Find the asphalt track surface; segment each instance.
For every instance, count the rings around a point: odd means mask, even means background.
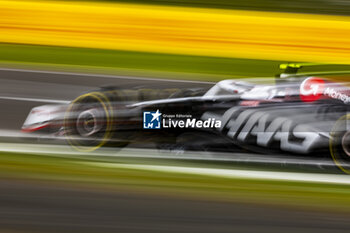
[[[0,107],[1,111],[0,122],[0,129],[4,129],[19,130],[31,108],[37,106],[55,102],[60,103],[63,101],[70,101],[74,99],[79,95],[85,92],[97,89],[104,86],[117,86],[121,88],[133,88],[137,87],[152,88],[169,88],[204,87],[211,86],[212,84],[201,82],[195,82],[168,80],[144,79],[136,77],[132,77],[118,76],[78,74],[57,72],[38,72],[27,70],[21,70],[0,68]]]
[[[92,187],[87,188],[65,184],[59,184],[45,183],[41,181],[15,180],[0,177],[0,232],[99,232],[223,232],[348,232],[350,228],[349,216],[323,212],[313,212],[309,211],[220,201],[206,201],[173,196],[166,196],[121,190],[102,190]],[[0,106],[1,110],[0,123],[0,130],[19,130],[29,111],[32,107],[57,101],[67,101],[71,100],[81,93],[106,85],[115,85],[123,87],[147,86],[158,87],[190,87],[207,86],[212,84],[184,82],[144,80],[133,77],[115,77],[92,75],[76,75],[65,73],[35,72],[22,70],[0,69]]]

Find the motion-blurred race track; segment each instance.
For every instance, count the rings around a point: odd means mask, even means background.
[[[72,179],[67,182],[51,182],[39,177],[29,179],[7,176],[8,173],[2,173],[0,181],[0,232],[153,232],[316,232],[347,232],[350,228],[349,215],[345,213],[322,211],[314,209],[294,208],[272,205],[274,197],[270,196],[270,204],[265,204],[243,201],[238,202],[223,198],[208,198],[201,196],[174,195],[171,191],[158,193],[129,188],[133,184],[124,184],[123,188],[102,187]],[[135,77],[123,77],[115,76],[27,70],[0,68],[0,106],[1,110],[0,121],[1,151],[24,152],[35,153],[32,147],[23,147],[23,143],[33,143],[33,141],[22,141],[20,129],[30,109],[37,105],[68,102],[83,92],[95,89],[100,86],[112,85],[124,87],[146,86],[173,87],[207,86],[212,84],[203,82],[147,79]],[[278,163],[281,167],[288,163],[301,164],[310,160],[283,159],[277,156],[264,158],[252,156],[248,157],[238,154],[221,154],[216,157],[203,153],[197,153],[186,159],[194,160],[201,159],[216,162],[224,161],[264,163]],[[79,156],[78,164],[98,160],[113,164],[113,160],[101,152],[98,159],[86,156],[86,161]],[[330,166],[330,161],[315,162],[317,168]],[[137,150],[145,158],[151,158],[150,152]],[[128,164],[139,161],[137,157],[129,156]],[[50,146],[47,141],[41,142],[45,151],[45,146]],[[320,177],[319,182],[326,182],[324,178]],[[120,155],[127,157],[128,153],[124,152]],[[227,179],[221,177],[217,175],[216,179]],[[193,170],[203,173],[205,170]],[[30,166],[26,171],[31,172]],[[143,166],[149,169],[154,167]],[[180,157],[174,157],[176,161]]]
[[[2,181],[0,183],[1,188],[0,199],[0,222],[1,232],[80,232],[84,233],[95,232],[148,232],[152,233],[161,232],[348,232],[350,225],[347,216],[338,214],[320,213],[313,211],[292,210],[248,204],[212,201],[205,201],[200,199],[174,198],[153,194],[154,195],[124,191],[93,190],[88,188],[72,187],[65,185],[59,186],[41,182],[9,181]]]

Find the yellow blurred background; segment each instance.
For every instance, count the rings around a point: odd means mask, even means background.
[[[349,63],[350,35],[350,18],[346,16],[334,16],[288,13],[279,13],[233,10],[227,10],[146,5],[136,4],[97,3],[91,2],[82,4],[78,2],[11,1],[0,1],[0,42],[11,43],[65,46],[153,52],[210,56],[280,60],[298,60],[320,62]]]

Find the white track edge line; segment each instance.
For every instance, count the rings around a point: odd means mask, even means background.
[[[171,173],[178,173],[196,175],[212,176],[216,177],[231,178],[255,179],[264,180],[287,181],[301,182],[320,183],[343,184],[350,185],[350,175],[326,174],[319,174],[288,172],[261,171],[251,170],[239,170],[221,169],[209,168],[187,167],[172,166],[152,165],[121,164],[117,164],[100,162],[77,162],[77,163],[86,165],[109,168],[118,168],[131,169],[153,171]]]
[[[2,96],[0,96],[0,99],[5,100],[25,101],[34,102],[51,103],[66,104],[70,103],[70,101],[64,100],[45,99],[37,98],[18,97]]]
[[[7,152],[31,154],[35,153],[36,154],[51,156],[69,157],[74,156],[83,156],[87,158],[96,157],[110,157],[108,158],[124,157],[133,158],[170,159],[190,160],[203,161],[239,162],[265,163],[270,164],[312,165],[320,167],[325,166],[329,166],[333,167],[336,165],[331,161],[320,161],[308,160],[288,159],[265,157],[267,158],[255,157],[248,157],[252,154],[246,154],[236,153],[236,157],[230,153],[202,152],[201,153],[195,152],[187,152],[183,154],[176,154],[168,152],[164,152],[152,149],[126,148],[119,151],[112,149],[100,151],[90,152],[89,153],[76,151],[67,145],[34,144],[22,143],[0,143],[0,152]]]

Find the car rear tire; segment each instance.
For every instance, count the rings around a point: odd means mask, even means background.
[[[344,172],[348,174],[350,174],[350,114],[348,114],[338,119],[334,126],[330,135],[331,137],[329,143],[330,153],[335,164]]]

